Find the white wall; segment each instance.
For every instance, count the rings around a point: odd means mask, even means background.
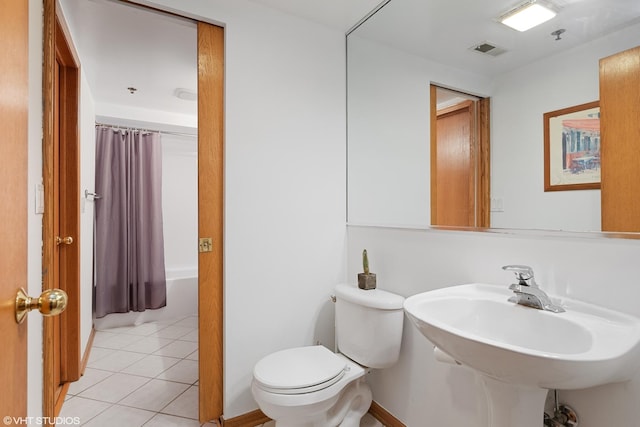
[[[81,336],[81,357],[84,355],[93,324],[92,314],[93,294],[93,239],[94,211],[95,203],[91,198],[84,198],[84,191],[94,192],[95,188],[95,107],[91,91],[84,73],[81,67],[80,114],[80,145],[81,167],[81,216],[80,220],[81,248],[80,272],[81,290],[81,312],[80,316]]]
[[[28,261],[28,282],[27,289],[30,296],[40,295],[42,291],[42,214],[35,214],[35,186],[42,183],[42,81],[42,27],[43,23],[42,14],[42,4],[40,0],[29,0],[29,99],[28,122]],[[42,378],[43,374],[42,355],[42,317],[35,313],[27,317],[28,327],[28,341],[27,416],[42,416]]]
[[[166,270],[186,270],[197,271],[198,257],[198,176],[197,137],[172,135],[164,133],[161,135],[162,153],[162,178],[163,226]]]
[[[526,228],[583,231],[600,230],[600,190],[544,192],[543,119],[544,113],[598,100],[599,59],[637,45],[640,25],[636,25],[610,35],[498,77],[492,94],[491,197],[503,199],[504,212],[491,212],[491,227],[508,228]]]
[[[569,236],[539,232],[507,234],[426,230],[408,230],[349,226],[348,231],[348,276],[350,282],[355,282],[357,272],[361,271],[361,252],[364,247],[368,251],[371,269],[378,276],[378,287],[405,296],[443,287],[475,282],[502,284],[506,287],[513,281],[512,274],[501,270],[501,266],[509,264],[523,264],[532,266],[541,287],[549,293],[579,299],[640,317],[639,297],[640,291],[634,280],[637,260],[640,256],[640,241],[632,240]],[[427,419],[430,425],[484,427],[486,420],[484,397],[471,372],[459,367],[437,362],[433,359],[432,346],[406,318],[400,362],[390,369],[373,372],[369,379],[375,400],[410,427],[424,426]],[[560,391],[560,399],[576,409],[582,427],[599,427],[607,425],[636,425],[640,415],[640,375],[636,375],[632,381],[580,391]]]
[[[358,37],[356,32],[348,36],[348,188],[348,223],[356,224],[429,227],[430,220],[430,82],[477,94],[488,95],[491,89],[491,79],[472,72],[453,68]]]

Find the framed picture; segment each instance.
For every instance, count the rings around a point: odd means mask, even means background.
[[[592,189],[600,189],[600,114],[599,101],[596,101],[550,112],[544,114],[544,191],[558,191]]]

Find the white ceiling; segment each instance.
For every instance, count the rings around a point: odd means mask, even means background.
[[[432,60],[436,62],[487,75],[495,75],[518,68],[526,64],[561,52],[634,24],[640,23],[640,0],[550,0],[559,10],[557,16],[549,21],[526,32],[519,32],[498,23],[496,18],[524,1],[512,0],[391,0],[383,9],[357,29],[358,36],[375,40]],[[481,54],[468,49],[485,42],[507,49],[505,53],[496,57]],[[560,41],[550,34],[559,29],[565,29]],[[640,43],[640,30],[637,38]]]
[[[385,2],[384,0],[249,0],[252,2],[277,9],[283,12],[310,20],[330,27],[339,29],[345,32],[352,27],[371,11],[379,5]]]
[[[185,88],[195,92],[197,88],[197,36],[195,23],[167,15],[153,12],[119,2],[103,0],[59,0],[69,27],[94,99],[97,104],[112,104],[163,111],[178,114],[197,115],[197,103],[176,98],[173,94],[177,88]],[[128,92],[127,87],[134,87],[138,90],[133,95]]]
[[[495,22],[494,18],[514,6],[513,0],[392,0],[378,14],[357,29],[356,34],[396,46],[439,62],[480,72],[500,72],[587,41],[628,25],[640,22],[640,0],[554,0],[562,7],[558,16],[540,27],[521,34]],[[59,0],[73,35],[96,104],[116,104],[190,115],[196,115],[196,103],[179,99],[172,95],[177,88],[196,89],[196,30],[193,22],[145,10],[113,0]],[[383,1],[377,0],[248,0],[265,6],[346,32]],[[499,57],[486,57],[468,50],[473,44],[489,41],[510,51]],[[549,33],[558,28],[566,28],[561,41],[555,41]],[[130,85],[139,89],[132,95],[126,90]]]

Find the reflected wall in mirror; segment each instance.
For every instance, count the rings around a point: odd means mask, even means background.
[[[478,96],[491,98],[491,177],[491,227],[579,231],[600,231],[600,190],[544,192],[543,113],[599,99],[598,64],[599,59],[636,46],[640,37],[640,3],[623,0],[586,0],[564,5],[556,18],[523,34],[503,26],[493,19],[514,5],[511,1],[473,0],[391,0],[347,36],[348,116],[348,222],[354,224],[423,228],[430,227],[431,174],[430,137],[430,84],[459,89]],[[505,52],[497,56],[478,53],[473,48],[488,41]],[[566,29],[559,41],[551,33],[560,28]]]

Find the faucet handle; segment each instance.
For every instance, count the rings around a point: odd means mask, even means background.
[[[503,270],[513,272],[518,280],[520,285],[535,287],[538,287],[535,281],[533,269],[531,267],[524,265],[507,265],[502,267]]]

